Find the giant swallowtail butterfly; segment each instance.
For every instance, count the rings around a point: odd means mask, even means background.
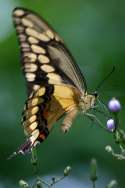
[[[71,126],[74,119],[79,111],[83,111],[85,114],[95,103],[96,95],[87,95],[87,89],[85,80],[78,66],[75,62],[72,56],[66,47],[63,41],[53,29],[47,23],[43,18],[41,18],[35,13],[29,10],[22,8],[15,8],[13,12],[13,18],[19,41],[21,52],[21,64],[26,81],[27,85],[28,93],[28,97],[25,103],[24,109],[22,114],[22,124],[24,128],[24,131],[27,137],[27,141],[23,144],[15,154],[20,153],[25,153],[30,150],[34,147],[39,143],[45,140],[51,131],[53,124],[57,121],[65,114],[61,127],[63,132],[67,132]]]

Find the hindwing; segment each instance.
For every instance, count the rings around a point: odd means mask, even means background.
[[[63,86],[59,85],[49,85],[45,87],[44,86],[40,87],[35,93],[30,96],[29,97],[25,104],[24,110],[23,113],[22,123],[24,127],[25,134],[31,138],[21,147],[21,149],[24,153],[28,148],[29,150],[29,141],[30,139],[30,147],[35,146],[38,142],[42,142],[48,135],[52,127],[53,123],[55,123],[67,110],[70,106],[75,106],[78,101],[79,94],[78,94],[76,89],[70,86],[64,85]],[[61,92],[65,89],[65,93]]]

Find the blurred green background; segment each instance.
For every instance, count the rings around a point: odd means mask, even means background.
[[[125,104],[124,106],[125,88],[125,61],[125,0],[109,0],[102,1],[98,0],[93,1],[87,0],[35,0],[37,1],[31,0],[0,0],[0,89],[0,124],[1,128],[0,135],[0,187],[18,187],[18,180],[22,178],[30,181],[34,177],[29,155],[24,157],[20,156],[8,161],[7,158],[20,144],[24,142],[24,136],[22,127],[20,123],[21,114],[26,96],[26,91],[25,82],[21,71],[19,49],[16,34],[13,26],[11,14],[13,9],[17,6],[21,6],[35,11],[45,18],[63,38],[75,58],[86,78],[89,92],[94,91],[96,87],[99,83],[112,68],[114,64],[116,67],[116,71],[102,87],[100,91],[100,97],[106,102],[112,97],[117,97],[121,102],[123,108],[119,115],[122,126],[124,127],[125,118],[124,114]],[[73,126],[68,134],[64,135],[61,133],[59,123],[58,124],[45,142],[40,145],[38,152],[40,167],[39,174],[46,177],[51,175],[60,174],[66,165],[71,165],[73,169],[72,176],[56,187],[71,187],[69,188],[91,187],[91,182],[89,182],[89,161],[93,156],[97,159],[99,167],[99,176],[98,187],[102,188],[108,183],[110,179],[117,179],[119,183],[119,188],[125,188],[125,174],[124,176],[125,161],[118,161],[112,158],[112,156],[105,152],[104,147],[109,144],[113,144],[112,135],[107,133],[96,125],[91,126],[91,122],[81,115],[74,121]]]

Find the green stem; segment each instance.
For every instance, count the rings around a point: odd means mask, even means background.
[[[93,188],[97,188],[96,187],[95,181],[92,181],[92,184]]]
[[[33,148],[31,152],[31,163],[33,166],[34,173],[37,174],[38,170],[38,161],[37,152],[36,148]]]
[[[65,178],[65,176],[61,176],[63,177],[58,178],[53,181],[51,182],[53,183],[48,183],[45,181],[41,179],[41,182],[45,185],[50,188],[54,186],[56,184]]]
[[[50,184],[43,180],[41,180],[42,183],[48,187],[51,187]]]
[[[65,178],[65,176],[62,176],[62,177],[55,179],[56,180],[52,182],[50,186],[52,187],[55,183],[56,184]]]

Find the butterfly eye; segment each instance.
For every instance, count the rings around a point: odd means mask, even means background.
[[[98,96],[98,92],[96,90],[93,95],[95,96],[96,99]]]

